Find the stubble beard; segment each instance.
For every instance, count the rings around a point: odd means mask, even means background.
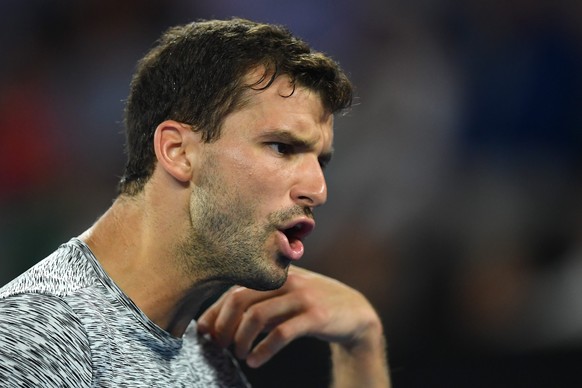
[[[303,213],[302,209],[294,209],[272,213],[263,225],[256,220],[258,203],[244,199],[227,185],[213,166],[207,166],[198,186],[192,194],[189,209],[191,224],[190,232],[178,248],[180,263],[193,279],[201,279],[218,282],[227,285],[239,285],[258,290],[270,290],[280,288],[286,280],[290,260],[275,251],[269,252],[267,244],[277,231],[276,226],[299,212]]]

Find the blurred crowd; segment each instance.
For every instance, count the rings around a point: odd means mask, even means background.
[[[202,18],[244,17],[283,25],[340,62],[355,84],[357,97],[352,111],[336,120],[336,156],[328,169],[329,203],[317,211],[318,230],[307,242],[307,254],[300,265],[331,275],[361,290],[373,301],[385,323],[394,378],[397,387],[461,386],[524,387],[576,385],[575,367],[582,354],[582,141],[582,1],[500,0],[458,1],[452,0],[272,1],[198,0],[142,1],[4,0],[0,7],[0,286],[51,252],[57,245],[82,232],[111,202],[124,164],[122,110],[134,65],[163,30],[170,26]],[[297,365],[297,354],[317,354],[321,349],[310,343],[284,354],[272,365]],[[306,357],[312,366],[307,370],[315,387],[325,363]]]

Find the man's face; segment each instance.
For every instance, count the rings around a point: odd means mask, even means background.
[[[314,227],[312,209],[326,202],[327,190],[322,167],[331,157],[333,130],[333,116],[324,112],[319,95],[299,86],[292,95],[288,77],[280,76],[265,91],[253,91],[250,101],[241,109],[226,117],[219,140],[204,145],[202,171],[193,181],[190,208],[192,232],[183,247],[192,259],[192,270],[207,277],[257,289],[276,289],[284,283],[289,263],[303,256],[303,239]]]

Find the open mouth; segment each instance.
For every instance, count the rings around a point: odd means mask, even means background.
[[[315,226],[315,224],[313,220],[309,218],[303,218],[281,226],[279,229],[279,237],[278,241],[280,252],[286,257],[292,260],[298,260],[304,255],[304,245],[302,241],[305,237],[311,233]]]
[[[286,236],[290,244],[293,245],[293,243],[302,241],[306,237],[313,231],[315,225],[313,221],[309,220],[310,221],[303,221],[295,222],[289,226],[283,229],[280,229],[282,233]]]

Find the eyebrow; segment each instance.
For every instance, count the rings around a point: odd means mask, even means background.
[[[293,133],[287,130],[278,129],[278,130],[269,131],[261,136],[263,138],[274,139],[282,141],[300,150],[313,150],[318,140],[310,140],[299,137]],[[318,157],[318,159],[323,166],[327,165],[331,160],[334,152],[333,147],[330,151],[322,152]]]

